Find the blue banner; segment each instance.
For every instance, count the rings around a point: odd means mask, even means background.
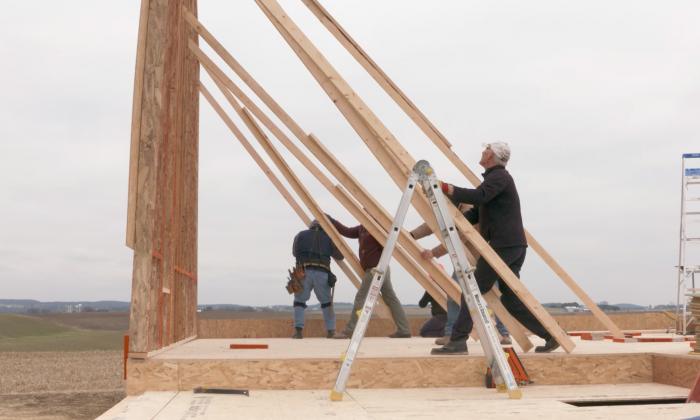
[[[700,176],[700,168],[686,168],[685,171],[685,175],[686,177],[695,176]]]
[[[700,158],[700,153],[691,153],[689,154],[683,154],[683,158]]]

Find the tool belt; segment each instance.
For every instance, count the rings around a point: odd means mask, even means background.
[[[306,269],[311,268],[320,269],[322,269],[326,270],[330,272],[330,268],[322,264],[312,263],[305,263],[304,265]]]
[[[302,287],[299,280],[304,279],[306,275],[306,270],[303,263],[297,262],[295,266],[292,270],[288,270],[289,275],[288,280],[286,287],[285,287],[289,294],[297,295],[302,292]]]

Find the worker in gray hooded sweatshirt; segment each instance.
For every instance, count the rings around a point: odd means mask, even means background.
[[[330,272],[331,257],[340,260],[344,258],[342,254],[333,243],[318,221],[314,219],[307,230],[299,232],[294,239],[292,253],[295,257],[297,262],[304,264],[306,271],[306,278],[299,280],[303,290],[299,294],[294,296],[294,324],[295,332],[292,338],[297,339],[303,339],[302,331],[305,326],[305,313],[306,303],[310,298],[313,289],[323,311],[324,320],[328,338],[333,338],[335,331],[335,315],[332,309],[332,289],[335,277]],[[331,285],[329,280],[333,281]]]

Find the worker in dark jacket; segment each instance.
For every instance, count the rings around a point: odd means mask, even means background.
[[[333,338],[335,331],[335,313],[331,310],[332,298],[332,287],[329,283],[331,257],[341,260],[344,258],[342,254],[336,247],[328,235],[322,228],[319,222],[314,219],[311,223],[308,230],[301,231],[294,238],[292,253],[298,263],[302,263],[306,269],[306,278],[299,280],[303,290],[294,297],[293,309],[294,313],[294,324],[295,332],[292,338],[297,339],[303,339],[302,331],[305,326],[305,313],[306,303],[310,298],[312,289],[322,307],[325,326],[327,333],[327,338]]]
[[[432,317],[425,322],[421,327],[419,333],[420,337],[443,337],[445,334],[445,327],[447,323],[448,317],[447,313],[433,297],[426,291],[419,302],[419,307],[424,308],[430,303],[431,307],[431,313]]]
[[[363,306],[373,279],[372,268],[376,267],[383,251],[383,246],[361,225],[350,228],[343,225],[336,220],[331,220],[340,234],[347,238],[358,239],[359,243],[360,265],[365,271],[360,288],[356,294],[350,319],[346,324],[344,331],[335,335],[335,339],[346,339],[351,337],[359,317],[357,313]],[[397,328],[396,332],[389,334],[389,338],[411,338],[409,323],[399,300],[393,289],[390,279],[390,271],[388,266],[381,289],[381,293],[393,317]]]
[[[454,202],[475,205],[463,214],[472,225],[478,223],[480,234],[518,278],[525,259],[527,244],[522,221],[519,196],[513,179],[505,167],[510,158],[510,148],[505,142],[482,144],[485,148],[479,163],[485,170],[483,183],[474,189],[456,187],[441,182],[442,192],[451,196]],[[499,281],[502,295],[501,302],[513,317],[534,334],[546,340],[546,345],[535,348],[538,353],[549,352],[560,346],[556,341],[503,280]],[[466,340],[473,327],[473,322],[464,298],[462,295],[461,309],[457,320],[452,330],[450,341],[441,348],[433,349],[432,354],[466,354],[467,350]],[[477,259],[476,270],[474,274],[481,293],[489,291],[500,277],[484,258]]]

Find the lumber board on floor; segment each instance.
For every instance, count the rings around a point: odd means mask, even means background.
[[[479,179],[454,152],[451,148],[451,144],[427,118],[354,40],[327,11],[317,0],[302,0],[308,8],[385,91],[418,126],[426,135],[472,184],[475,188],[482,183]],[[622,331],[614,323],[556,261],[532,236],[529,232],[525,231],[528,244],[560,278],[582,301],[591,311],[615,336],[620,338],[624,337]]]
[[[394,180],[402,190],[415,161],[342,78],[285,13],[275,0],[257,0],[255,1],[301,59],[346,118],[370,147],[372,151],[388,172],[400,172],[404,182],[400,182],[401,177]],[[456,225],[494,269],[568,353],[574,350],[575,345],[508,267],[454,206],[448,203]],[[429,205],[424,197],[420,197],[416,194],[412,203],[426,222],[430,225],[430,221],[421,209],[422,205]],[[363,136],[368,130],[371,135],[368,139]],[[336,89],[326,89],[330,84]],[[367,130],[358,130],[363,125]]]

